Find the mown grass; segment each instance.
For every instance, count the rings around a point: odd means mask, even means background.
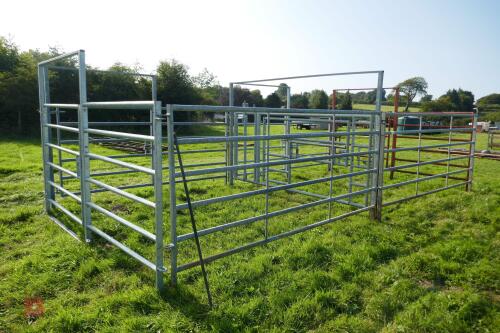
[[[353,104],[353,109],[358,110],[375,110],[375,105],[369,104]],[[382,105],[381,108],[382,111],[393,112],[394,110],[394,106],[390,105]],[[409,107],[408,111],[411,112],[417,112],[421,111],[419,107]],[[404,105],[400,105],[399,109],[399,113],[400,112],[404,111]]]
[[[0,146],[0,331],[107,332],[232,331],[408,332],[495,332],[500,326],[500,191],[499,162],[477,159],[472,193],[465,193],[461,187],[385,208],[382,223],[371,222],[365,213],[217,261],[207,266],[216,307],[208,309],[199,268],[180,273],[178,287],[169,287],[163,296],[156,293],[152,273],[115,248],[98,239],[90,246],[75,241],[51,222],[44,213],[40,148],[38,140],[20,139],[2,139]],[[197,213],[198,222],[204,226],[258,214],[250,207],[262,207],[263,197],[212,207]],[[105,193],[93,196],[99,203],[153,231],[150,210],[139,208],[116,196]],[[207,254],[235,246],[259,236],[263,229],[261,225],[228,231],[220,237],[207,237],[202,244]],[[153,250],[146,240],[95,214],[96,225],[143,253],[151,255]],[[251,185],[238,183],[232,190],[219,181],[206,181],[191,185],[195,200],[250,189]],[[276,219],[270,231],[276,232],[324,218],[325,207],[318,207],[303,213]],[[47,313],[36,319],[24,317],[24,299],[35,296],[43,299]],[[278,194],[271,198],[271,207],[288,207],[307,200],[303,196]],[[179,255],[183,262],[195,259],[193,243],[186,242]],[[188,215],[179,216],[179,233],[189,232]],[[146,198],[152,198],[152,190],[145,188],[131,191]],[[191,162],[214,159],[193,154]],[[79,206],[65,198],[65,204],[76,211]],[[307,171],[316,176],[325,170],[311,168]],[[132,173],[127,182],[144,181]],[[102,153],[113,153],[107,148],[91,147]],[[181,200],[183,193],[179,185],[177,194]],[[109,176],[105,182],[118,182]],[[98,162],[95,167],[106,167]]]

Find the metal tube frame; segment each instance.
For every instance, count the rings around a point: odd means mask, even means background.
[[[157,290],[164,290],[164,251],[169,250],[170,281],[176,285],[179,272],[200,265],[198,261],[178,265],[178,244],[194,237],[193,233],[178,235],[177,224],[177,212],[188,207],[176,197],[176,184],[181,181],[175,158],[174,136],[175,126],[205,125],[210,126],[224,126],[225,136],[180,137],[178,143],[185,146],[181,154],[209,153],[222,155],[223,160],[206,163],[186,163],[185,181],[193,182],[222,177],[230,187],[239,182],[257,185],[256,189],[191,202],[194,209],[258,195],[265,195],[265,209],[263,214],[204,228],[198,231],[199,237],[264,220],[262,239],[214,255],[205,259],[207,263],[234,253],[361,213],[369,211],[371,219],[382,220],[382,207],[414,198],[467,184],[469,190],[472,181],[475,135],[475,128],[456,128],[451,123],[458,117],[470,117],[471,113],[411,113],[421,117],[428,116],[451,117],[449,128],[424,129],[421,121],[418,129],[405,132],[419,136],[418,147],[397,147],[397,116],[408,114],[397,112],[397,101],[393,113],[380,112],[384,71],[346,72],[235,82],[229,84],[229,106],[161,105],[156,96],[157,78],[152,74],[152,101],[87,102],[85,52],[81,50],[40,63],[38,68],[45,197],[45,208],[51,219],[73,237],[78,238],[77,234],[50,213],[54,207],[82,227],[85,241],[91,243],[93,235],[100,236],[154,271]],[[278,87],[262,82],[356,74],[377,74],[377,91],[375,111],[349,110],[337,110],[335,89],[332,110],[295,109],[291,107],[291,91],[287,84],[286,108],[234,107],[234,84]],[[57,67],[54,62],[78,56],[79,104],[51,103],[47,70]],[[154,209],[154,232],[149,231],[99,205],[92,194],[106,191]],[[91,209],[141,234],[155,244],[154,260],[148,259],[107,234],[104,230],[95,226],[91,218]],[[326,219],[271,235],[272,218],[319,207],[327,207]],[[149,121],[133,122],[89,122],[89,113],[100,109],[143,110],[149,112]],[[446,178],[445,186],[411,196],[384,202],[383,192],[414,184],[440,178]],[[118,154],[105,156],[90,152],[90,144],[120,142],[144,142],[144,154]],[[174,113],[191,111],[225,113],[225,122],[175,122]],[[147,183],[112,186],[94,177],[127,175],[134,172],[144,172],[150,177]],[[308,198],[304,203],[271,211],[270,194],[286,193]],[[291,133],[292,122],[304,120],[319,124],[328,123],[328,130],[311,133],[300,131]],[[317,168],[326,168],[328,176],[297,181],[291,171]],[[384,182],[384,173],[404,172],[413,167],[419,168],[417,179]],[[169,241],[165,245],[163,213],[163,185],[169,186]],[[129,133],[115,130],[101,130],[90,126],[149,126],[149,135]],[[421,161],[420,153],[436,148],[447,148],[448,157],[444,159]],[[417,151],[419,156],[415,163],[395,166],[396,152]],[[422,145],[423,134],[447,134],[446,143],[434,145]],[[154,201],[148,200],[125,190],[149,186],[154,188]],[[56,194],[69,197],[81,204],[80,212],[71,211],[63,206]],[[421,165],[446,165],[446,172],[430,175],[420,171]],[[464,156],[451,157],[450,146],[469,145],[472,152]],[[78,122],[63,122],[60,117],[61,110],[77,110]],[[101,164],[121,167],[127,170],[108,169],[91,171],[91,162],[97,160]],[[146,166],[120,160],[128,157],[151,158],[150,165]],[[468,159],[468,167],[458,170],[451,170],[451,160]],[[80,180],[79,191],[69,190],[63,180],[70,178]],[[471,133],[471,141],[452,138],[452,132]],[[465,182],[451,183],[458,178],[451,176],[467,171],[468,177]],[[62,133],[78,133],[78,139],[62,139]],[[283,126],[284,134],[273,134],[275,125]],[[189,149],[186,145],[202,144],[209,145],[200,149]],[[325,193],[316,193],[307,186],[324,189]],[[78,151],[65,147],[66,144],[78,144]],[[347,131],[337,131],[337,125],[347,125]],[[168,166],[162,166],[163,155],[167,155]],[[59,174],[59,182],[53,181],[54,170]],[[52,142],[51,131],[56,131],[56,143]],[[53,109],[56,116],[56,124],[51,123]],[[253,125],[248,122],[248,115],[254,116]],[[168,173],[168,179],[163,181],[163,169]],[[392,126],[386,129],[386,119],[390,119]],[[362,176],[364,185],[354,181]],[[163,151],[163,143],[166,139],[168,150]],[[53,160],[54,151],[58,157],[57,165]],[[166,120],[162,119],[162,110],[166,110]],[[253,134],[249,133],[248,126],[254,126]],[[345,185],[337,187],[333,184],[338,181]],[[162,133],[162,126],[166,126],[166,137]],[[73,158],[64,158],[62,154],[71,154]],[[473,115],[473,124],[477,123],[477,115]],[[243,151],[243,160],[239,160],[239,152]],[[75,161],[77,171],[70,170]],[[247,156],[253,149],[253,159]],[[304,147],[299,155],[299,145]],[[243,136],[238,133],[241,125]],[[384,157],[388,161],[384,169]],[[349,212],[341,212],[344,206]]]

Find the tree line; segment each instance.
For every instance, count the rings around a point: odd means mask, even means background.
[[[0,36],[0,130],[21,133],[31,133],[39,131],[37,63],[63,53],[55,48],[50,48],[46,51],[32,50],[22,51],[10,40]],[[229,89],[220,85],[215,75],[206,69],[195,75],[191,75],[187,66],[175,60],[159,61],[156,71],[158,80],[157,97],[162,103],[201,105],[229,105]],[[106,69],[112,72],[102,71],[88,65],[87,79],[88,101],[151,100],[151,83],[148,77],[133,75],[141,70],[140,65],[128,66],[118,62]],[[398,85],[401,93],[399,104],[405,107],[418,106],[425,111],[470,111],[474,106],[474,96],[470,91],[453,89],[436,99],[427,94],[427,82],[421,76],[403,81]],[[76,68],[76,59],[66,59],[56,63],[49,73],[52,102],[67,103],[78,103],[78,78]],[[287,86],[282,83],[275,91],[264,97],[260,90],[234,86],[234,105],[248,104],[249,106],[284,107],[287,102]],[[324,90],[316,89],[309,92],[295,93],[290,96],[290,103],[293,108],[327,109],[332,107],[332,94],[327,94]],[[376,90],[352,93],[348,91],[336,93],[336,107],[340,109],[352,109],[354,104],[374,104],[376,97]],[[117,121],[134,120],[139,121],[145,116],[114,112],[101,112],[93,120],[112,120]],[[394,105],[394,92],[382,91],[382,104]],[[497,98],[484,99],[482,105],[500,104]],[[183,116],[192,118],[198,115],[191,113]],[[73,70],[60,70],[59,67],[73,68]],[[422,96],[419,102],[415,102],[416,96]]]

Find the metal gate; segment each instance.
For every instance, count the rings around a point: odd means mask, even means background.
[[[265,85],[270,81],[344,75],[375,75],[377,79],[377,97],[374,111],[352,110],[294,109],[290,107],[290,87],[287,85],[287,102],[285,108],[234,107],[232,83],[229,92],[229,106],[162,105],[156,98],[156,76],[126,73],[151,79],[152,100],[146,101],[92,102],[87,101],[87,71],[84,51],[80,50],[42,62],[38,68],[45,197],[45,209],[52,220],[77,240],[81,231],[87,243],[96,235],[119,248],[131,257],[155,271],[157,288],[162,289],[165,266],[169,266],[171,281],[176,284],[178,272],[254,247],[367,211],[372,219],[381,220],[383,207],[442,190],[463,186],[470,190],[473,169],[476,113],[381,113],[383,71],[337,73],[239,82],[238,84]],[[78,74],[78,100],[72,104],[51,101],[49,74],[50,70],[69,70]],[[114,209],[101,193],[110,193],[140,206],[145,206],[153,213],[127,219],[120,209]],[[92,117],[108,110],[132,111],[142,115],[141,121],[94,121]],[[192,207],[198,223],[198,233],[186,229],[188,203],[177,187],[185,180],[189,187]],[[116,237],[97,226],[93,213],[115,222],[129,231]],[[146,253],[125,244],[131,234],[138,234],[155,249]],[[193,248],[188,241],[198,236],[204,242],[205,259],[190,261]],[[179,170],[173,132],[176,131],[185,170]],[[416,117],[413,127],[397,127],[400,117]],[[242,241],[237,247],[226,247],[227,236]],[[68,66],[64,61],[77,58],[78,67]],[[469,118],[473,119],[472,126],[466,124]]]

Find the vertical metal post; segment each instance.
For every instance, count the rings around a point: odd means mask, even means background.
[[[152,75],[151,79],[151,83],[152,101],[157,101],[157,77]],[[154,136],[154,122],[155,122],[154,118],[156,117],[155,112],[155,110],[150,110],[150,117],[149,122],[150,122],[149,126],[150,136]],[[154,169],[154,163],[153,150],[151,146],[154,143],[150,143],[144,142],[145,148],[145,153],[150,153],[151,155],[151,168]],[[155,180],[155,176],[151,176],[151,183],[154,184]],[[147,148],[149,144],[149,152]],[[160,118],[161,116],[161,110],[160,112]]]
[[[285,155],[288,160],[292,159],[291,152],[292,151],[291,146],[291,140],[289,139],[285,139]],[[287,135],[291,133],[291,127],[290,116],[286,114],[285,119],[285,134],[288,134]],[[287,182],[291,184],[292,172],[292,164],[286,164],[285,169],[287,177]],[[286,108],[289,109],[291,108],[291,89],[288,85],[287,87],[286,94],[287,92],[286,101]]]
[[[87,102],[87,90],[86,73],[85,52],[81,49],[78,53],[79,69],[79,103],[78,114],[79,136],[80,168],[79,177],[80,175],[82,221],[84,229],[85,242],[91,242],[92,238],[91,232],[88,228],[91,224],[91,213],[90,208],[87,204],[91,202],[90,184],[87,179],[90,178],[90,160],[88,155],[89,153],[89,136],[87,132],[88,126],[88,109],[82,105]]]
[[[332,215],[332,203],[331,199],[333,194],[333,181],[334,169],[335,159],[334,155],[336,154],[334,135],[329,138],[331,145],[329,152],[330,152],[329,167],[330,182],[329,183],[329,197],[330,201],[328,203],[328,219],[331,219]],[[335,124],[335,114],[333,114],[332,117],[332,123],[329,125],[334,129],[330,132],[332,133],[334,132]],[[333,112],[335,112],[334,110],[333,108]]]
[[[174,133],[174,115],[172,105],[168,104],[167,107],[167,127],[168,149],[168,159],[169,181],[169,199],[170,205],[169,209],[170,213],[170,241],[172,245],[170,249],[171,255],[171,281],[174,286],[177,282],[177,234],[176,227],[177,221],[176,217],[177,213],[176,204],[176,197],[175,156]]]
[[[248,120],[248,115],[247,113],[243,113],[243,120],[242,118],[243,124],[243,135],[246,137],[248,134],[247,126]],[[243,162],[246,167],[247,161],[247,141],[246,139],[243,143]],[[243,171],[244,172],[243,176],[243,180],[247,181],[247,168],[245,167]]]
[[[355,116],[351,116],[351,129],[349,132],[349,137],[351,137],[350,142],[350,146],[347,151],[348,152],[352,154],[355,153],[355,134],[351,134],[356,132],[356,120]],[[355,160],[353,155],[351,155],[349,159],[349,172],[351,175],[354,171],[354,166]],[[348,189],[349,193],[352,193],[353,187],[353,179],[352,174],[349,178],[349,185]],[[349,196],[348,201],[350,204],[352,201],[352,196]]]
[[[376,119],[375,115],[370,115],[369,118],[369,131],[372,132],[375,130],[375,123]],[[374,154],[370,153],[368,155],[368,168],[370,169],[374,169],[375,167],[374,159]],[[373,181],[373,174],[367,174],[366,177],[366,187],[367,189],[372,187]],[[369,137],[369,142],[368,146],[369,146],[368,150],[375,150],[375,146],[374,141],[375,135],[371,134]],[[365,206],[368,206],[370,203],[370,195],[374,194],[372,192],[371,194],[368,191],[365,195]]]
[[[227,140],[224,144],[224,159],[226,167],[231,165],[230,164],[229,157],[230,147],[228,142]],[[226,140],[229,136],[229,113],[225,111],[224,116],[225,136]],[[225,185],[227,185],[229,180],[229,171],[225,171],[225,177],[224,182],[225,180]]]
[[[447,158],[448,158],[447,163],[446,178],[445,182],[445,186],[448,186],[449,180],[450,165],[451,151],[452,130],[453,128],[453,115],[451,115],[450,118],[449,130],[448,141]]]
[[[370,217],[379,221],[381,221],[382,207],[383,195],[382,191],[384,170],[384,145],[385,133],[384,135],[385,127],[385,114],[381,112],[381,103],[384,71],[380,71],[378,74],[378,81],[377,88],[375,117],[376,121],[375,126],[378,133],[375,137],[375,146],[377,150],[374,163],[375,167],[377,171],[374,174],[373,184],[377,190],[372,192],[372,205],[376,205],[370,212]]]
[[[265,178],[266,176],[265,183],[266,187],[265,202],[265,239],[267,240],[269,236],[269,232],[268,228],[269,224],[269,216],[268,218],[269,210],[269,166],[270,165],[266,165],[265,172]],[[270,141],[269,137],[266,141],[267,149],[266,160],[267,164],[270,162],[270,152],[269,154],[270,146]],[[271,114],[267,113],[267,130],[269,136],[270,130],[270,115]]]
[[[346,120],[347,124],[347,131],[345,149],[345,153],[350,153],[351,143],[352,134],[351,136],[352,126],[352,118]],[[349,156],[345,156],[344,159],[344,166],[347,167],[349,166],[350,158]]]
[[[48,68],[44,66],[43,78],[45,86],[45,103],[51,103],[50,93],[49,76]],[[55,189],[50,185],[48,191],[51,199],[55,201]],[[49,156],[48,157],[49,162],[53,162],[54,158],[53,153],[53,149],[50,147],[48,147]],[[47,110],[47,123],[52,123],[52,113],[49,107]],[[47,133],[47,138],[48,142],[52,142],[52,131],[49,129]],[[50,172],[48,176],[49,181],[54,182],[54,173]]]
[[[45,194],[44,201],[47,214],[51,208],[50,199],[52,199],[51,194],[51,187],[49,183],[52,172],[52,168],[48,164],[52,153],[50,147],[47,145],[50,141],[49,137],[50,133],[50,129],[46,126],[50,119],[50,109],[44,105],[49,102],[47,100],[48,91],[47,83],[45,80],[47,70],[45,66],[39,64],[38,69],[39,95],[40,109],[41,138],[43,162],[44,193]]]
[[[470,146],[469,160],[468,181],[468,185],[465,189],[469,192],[472,191],[473,174],[474,168],[474,161],[475,147],[477,135],[478,110],[476,108],[473,117],[473,125],[472,138]]]
[[[268,149],[266,142],[267,141],[262,140],[258,143],[262,145],[262,155],[260,160],[258,161],[266,161],[267,159],[267,155],[269,154]],[[261,117],[262,123],[262,134],[265,136],[270,134],[266,131],[268,130],[266,123],[264,123],[264,121],[263,117]],[[267,174],[265,169],[262,170],[264,171],[262,175],[262,176],[267,177]]]
[[[384,142],[385,138],[386,118],[386,114],[380,111],[380,104],[379,102],[380,122],[379,120],[380,126],[379,142],[378,151],[378,166],[377,195],[377,214],[376,219],[380,222],[382,218],[383,198],[383,189],[382,189],[384,182],[384,149],[385,145]],[[382,87],[382,83],[381,81],[380,87]],[[381,100],[381,93],[380,95],[380,102]],[[382,74],[383,77],[383,71]]]
[[[155,202],[155,227],[156,275],[156,287],[160,292],[164,290],[163,274],[165,270],[164,267],[164,244],[163,240],[164,236],[163,225],[163,207],[162,184],[163,180],[162,165],[162,126],[161,103],[162,102],[156,101],[152,112],[154,143],[152,148],[153,164],[153,168],[155,171],[153,178]]]
[[[56,142],[58,146],[61,146],[61,131],[58,127],[58,129],[56,129]],[[62,167],[63,166],[62,157],[62,152],[59,148],[57,151],[58,159],[58,165]],[[57,106],[57,108],[55,108],[56,118],[56,124],[60,126],[60,110]],[[63,176],[62,170],[58,170],[59,179],[59,183],[61,187],[64,187]],[[61,196],[64,196],[65,194],[61,192]]]
[[[394,114],[392,124],[392,143],[391,162],[390,166],[393,167],[395,166],[396,158],[396,152],[395,150],[397,146],[397,135],[398,117],[399,103],[400,91],[399,87],[396,87],[395,91],[394,102]],[[394,174],[394,170],[390,170],[390,179],[393,179]]]
[[[423,119],[422,121],[422,116],[419,116],[419,122],[418,141],[418,146],[417,161],[416,180],[417,180],[415,184],[415,195],[418,195],[419,187],[419,181],[418,181],[420,174],[421,151],[422,133],[422,125]],[[405,122],[405,126],[406,128],[406,124]]]
[[[235,163],[234,159],[235,155],[234,154],[234,146],[236,145],[237,148],[237,142],[230,141],[229,145],[229,166],[233,166]],[[230,112],[229,115],[229,135],[230,137],[234,135],[234,112]],[[234,106],[234,90],[233,83],[229,83],[229,105],[230,107]],[[229,185],[233,185],[234,183],[234,177],[235,173],[232,169],[229,172]]]
[[[254,117],[254,136],[259,136],[260,134],[260,121],[261,115],[257,112],[255,112]],[[260,161],[260,141],[256,140],[254,142],[254,163],[259,163]],[[256,166],[258,167],[254,167],[254,180],[256,183],[260,183],[260,167]]]
[[[235,142],[234,140],[233,155],[234,153],[233,161],[233,165],[238,165],[239,163],[239,143],[237,139]],[[233,131],[233,135],[237,138],[239,134],[239,114],[235,112],[234,111],[233,116],[234,117],[233,124],[234,128]],[[234,170],[233,172],[236,179],[239,177],[239,170]]]

